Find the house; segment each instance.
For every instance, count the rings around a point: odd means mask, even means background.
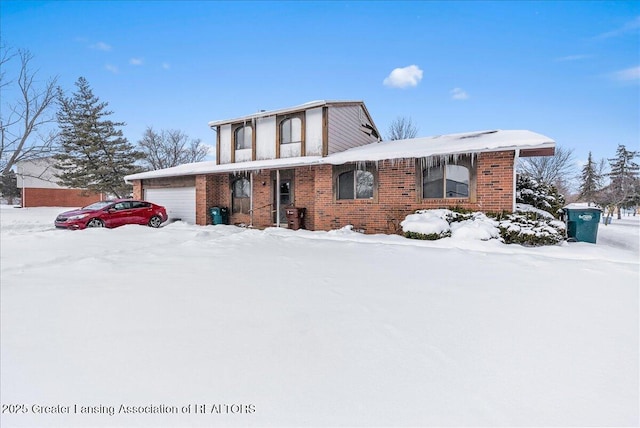
[[[126,180],[133,184],[134,195],[167,206],[170,217],[201,225],[212,223],[208,208],[215,206],[229,207],[231,223],[262,227],[286,225],[285,207],[293,206],[305,209],[304,227],[313,230],[330,230],[350,225],[367,233],[397,233],[399,221],[417,209],[457,207],[488,212],[514,211],[515,205],[515,164],[519,157],[553,155],[555,146],[553,139],[530,131],[493,130],[384,142],[362,101],[317,101],[286,109],[266,111],[234,119],[210,122],[209,126],[216,131],[217,161],[195,163],[127,176]]]
[[[56,176],[60,172],[55,167],[55,160],[51,157],[42,157],[42,158],[20,161],[16,163],[16,168],[17,186],[21,191],[21,207],[39,207],[43,206],[66,207],[80,207],[88,205],[93,202],[103,199],[102,195],[89,192],[83,189],[76,189],[63,186],[59,181]]]

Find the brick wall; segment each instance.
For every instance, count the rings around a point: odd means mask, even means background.
[[[399,223],[407,215],[418,209],[458,207],[487,212],[511,211],[513,198],[513,169],[514,151],[479,154],[474,161],[476,173],[472,175],[472,190],[469,198],[455,199],[421,199],[420,172],[414,160],[386,161],[379,162],[375,174],[378,185],[374,199],[360,200],[336,200],[333,187],[333,165],[306,166],[296,168],[294,176],[294,205],[306,208],[305,228],[313,230],[326,230],[337,229],[349,224],[367,233],[395,233],[399,231]],[[196,220],[199,225],[211,224],[209,208],[213,206],[227,207],[231,210],[231,195],[230,182],[234,179],[229,173],[213,175],[200,175],[195,177],[196,193]],[[273,226],[274,190],[272,171],[264,171],[253,174],[253,225],[260,228]],[[247,214],[231,214],[230,224],[251,224],[251,216]],[[141,184],[137,180],[134,184],[134,195],[143,193]]]
[[[60,207],[82,207],[102,199],[100,194],[94,193],[86,193],[82,190],[78,189],[56,189],[34,188],[24,188],[22,195],[22,207],[39,207],[43,206]]]
[[[142,180],[134,180],[133,182],[132,197],[135,199],[143,199],[143,195],[144,193],[143,191]]]

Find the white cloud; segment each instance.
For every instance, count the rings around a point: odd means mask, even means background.
[[[572,61],[576,61],[585,59],[593,57],[591,56],[593,55],[577,54],[575,55],[570,55],[563,57],[557,58],[556,61],[559,62]]]
[[[131,65],[138,66],[143,64],[143,59],[141,58],[131,58],[129,62]]]
[[[635,66],[637,67],[633,67],[615,72],[610,75],[614,80],[623,81],[636,81],[640,80],[640,66]]]
[[[640,29],[640,15],[633,20],[626,23],[622,26],[618,28],[611,31],[600,34],[595,38],[599,39],[604,39],[608,38],[621,36],[630,33],[634,32],[638,29]]]
[[[455,88],[450,91],[451,96],[453,100],[465,100],[469,98],[469,96],[466,91],[461,88]]]
[[[104,42],[98,42],[90,46],[90,48],[103,51],[111,51],[112,49],[112,47],[108,44]]]
[[[389,76],[384,79],[383,85],[398,88],[403,88],[411,86],[416,87],[423,77],[423,72],[417,65],[411,65],[403,68],[397,68],[392,71]]]
[[[162,64],[162,68],[165,69],[170,69],[170,67],[171,67],[169,63],[163,62]]]
[[[107,70],[115,74],[118,74],[119,72],[119,70],[117,66],[110,64],[106,64],[105,67]]]

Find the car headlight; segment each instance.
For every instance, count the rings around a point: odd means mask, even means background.
[[[68,220],[78,220],[84,218],[88,216],[88,214],[79,214],[81,215],[77,215],[68,217]]]

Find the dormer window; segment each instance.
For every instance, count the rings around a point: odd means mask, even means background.
[[[287,119],[283,120],[280,124],[280,144],[298,143],[302,141],[302,123],[301,119],[297,117]]]
[[[234,142],[236,150],[248,149],[252,149],[253,132],[253,128],[249,125],[243,125],[245,126],[240,126],[235,130],[234,135]]]

